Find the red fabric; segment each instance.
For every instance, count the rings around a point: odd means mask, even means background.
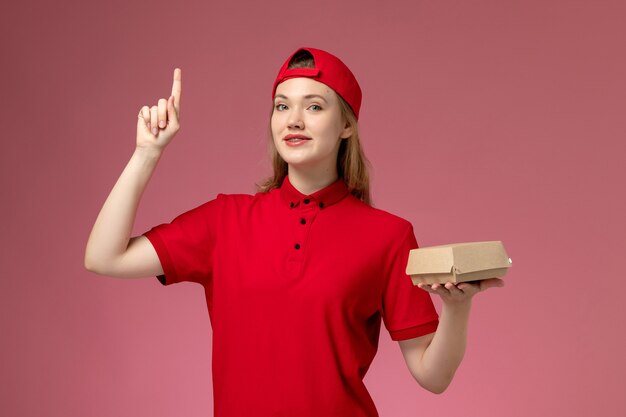
[[[185,281],[199,282],[204,288],[213,331],[213,371],[214,411],[216,417],[280,416],[371,417],[379,415],[362,380],[377,351],[382,319],[393,341],[412,338],[436,331],[438,316],[428,293],[414,286],[405,271],[409,250],[418,247],[411,224],[402,218],[368,206],[350,194],[344,182],[340,180],[309,196],[303,195],[292,186],[287,177],[280,188],[267,193],[219,195],[214,199],[176,217],[171,223],[158,225],[144,234],[153,244],[163,265],[165,285]]]
[[[277,85],[288,79],[296,77],[308,77],[327,85],[343,98],[351,107],[358,121],[362,98],[362,91],[354,75],[348,67],[337,57],[323,50],[307,47],[301,47],[290,55],[281,67],[273,85],[272,94],[272,100],[274,100]],[[288,65],[294,55],[301,50],[305,50],[311,53],[315,62],[315,68],[296,68],[288,69]]]

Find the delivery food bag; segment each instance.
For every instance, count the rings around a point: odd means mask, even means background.
[[[484,241],[482,242],[466,242],[419,248],[410,251],[406,271],[407,275],[410,275],[414,285],[421,283],[427,284],[452,282],[456,283],[481,280],[491,278],[500,278],[504,276],[513,262],[508,256],[501,241]]]

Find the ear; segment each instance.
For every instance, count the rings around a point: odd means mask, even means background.
[[[350,137],[353,133],[353,128],[349,121],[346,121],[344,127],[340,136],[342,139],[346,139]]]

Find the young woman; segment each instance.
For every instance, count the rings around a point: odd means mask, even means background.
[[[475,283],[414,286],[405,271],[410,249],[418,247],[411,222],[370,205],[367,163],[359,142],[358,121],[362,92],[351,70],[333,54],[314,48],[299,48],[283,63],[272,89],[273,107],[270,126],[273,173],[256,194],[223,194],[137,236],[129,238],[140,197],[159,159],[180,126],[181,70],[175,69],[172,95],[155,106],[142,108],[138,118],[136,150],[100,212],[87,243],[84,266],[93,273],[117,277],[157,276],[163,286],[188,280],[203,285],[213,332],[213,373],[214,407],[216,417],[243,416],[378,416],[376,408],[362,381],[377,351],[381,322],[399,345],[411,375],[425,389],[440,394],[449,385],[465,351],[467,324],[472,298],[479,291],[504,284],[496,278]],[[443,300],[440,318],[428,293],[438,294]]]

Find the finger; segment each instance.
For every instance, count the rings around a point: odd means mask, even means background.
[[[450,295],[450,291],[443,285],[438,283],[436,283],[431,286],[431,287],[435,292],[436,293],[442,296],[448,296]]]
[[[148,126],[149,128],[150,118],[150,108],[147,106],[143,106],[141,110],[142,117],[145,119],[146,123]]]
[[[430,293],[434,293],[435,292],[431,289],[430,285],[422,283],[418,283],[417,286],[421,289]]]
[[[480,290],[482,291],[489,288],[496,287],[500,287],[504,286],[504,282],[502,279],[496,278],[489,278],[491,279],[486,279],[479,282],[480,284]]]
[[[149,109],[147,106],[143,106],[140,110],[140,111],[138,115],[138,128],[145,132],[149,132],[149,126],[150,114]]]
[[[172,89],[172,93],[170,94],[174,96],[174,102],[176,110],[178,115],[180,115],[180,103],[182,88],[182,70],[179,68],[175,68],[174,73]]]
[[[178,116],[175,108],[174,97],[175,96],[170,96],[167,103],[168,125],[178,128],[179,124]]]
[[[164,128],[166,127],[167,107],[167,100],[163,98],[161,98],[158,102],[158,124],[159,128]]]
[[[150,109],[150,118],[151,130],[154,135],[157,135],[158,131],[158,110],[157,106],[152,106]]]
[[[150,108],[147,106],[143,106],[140,111],[140,115],[144,121],[145,124],[147,129],[149,130],[150,128]]]
[[[480,292],[480,286],[479,281],[477,282],[463,282],[457,285],[457,288],[464,293],[469,295],[473,295],[479,292]]]
[[[445,284],[445,287],[449,292],[451,296],[457,298],[462,297],[466,294],[462,291],[453,283],[449,282]]]

